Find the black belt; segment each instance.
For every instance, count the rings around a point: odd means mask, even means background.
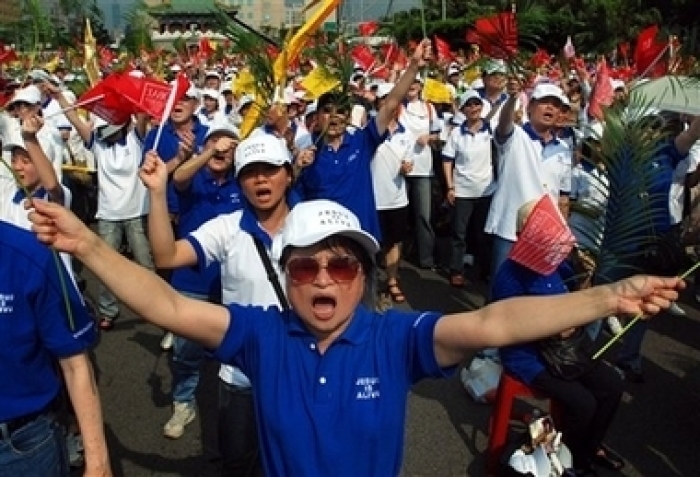
[[[8,434],[12,434],[23,427],[34,421],[38,418],[48,413],[52,407],[51,404],[41,410],[28,414],[19,417],[0,423],[0,427],[6,427]]]

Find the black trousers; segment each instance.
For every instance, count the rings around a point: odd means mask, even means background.
[[[219,451],[222,459],[222,477],[260,477],[264,475],[262,468],[252,392],[251,388],[240,388],[219,381],[218,434]]]
[[[562,433],[563,440],[572,452],[575,468],[586,468],[590,465],[595,454],[602,443],[605,435],[617,411],[623,391],[623,380],[617,371],[610,365],[601,361],[591,370],[577,380],[567,381],[555,377],[546,370],[541,373],[532,381],[532,386],[557,402],[562,408],[561,422],[554,423]]]

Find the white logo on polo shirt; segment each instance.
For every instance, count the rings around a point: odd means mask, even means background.
[[[365,400],[376,399],[380,397],[380,392],[378,388],[379,384],[379,377],[361,377],[357,379],[355,384],[357,388],[356,399],[359,400]]]
[[[0,313],[13,313],[13,306],[14,294],[4,294],[0,293]]]
[[[357,149],[348,157],[348,162],[352,162],[357,159],[360,153],[360,151],[361,150]]]

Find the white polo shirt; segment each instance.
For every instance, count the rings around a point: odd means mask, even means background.
[[[264,307],[279,306],[279,300],[268,278],[251,234],[243,229],[241,223],[244,213],[251,214],[250,211],[241,210],[228,214],[223,214],[205,223],[187,237],[197,252],[199,264],[204,267],[214,262],[219,262],[221,268],[222,300],[223,304],[255,305]],[[248,379],[239,369],[228,365],[222,365],[218,376],[225,382],[239,386],[250,386]],[[282,288],[285,289],[285,277],[276,260],[271,259],[273,267],[278,275]]]
[[[453,177],[453,182],[455,189],[455,196],[459,198],[478,198],[492,195],[496,186],[493,173],[492,156],[492,133],[490,125],[483,120],[483,127],[473,134],[468,128],[466,123],[453,129],[448,137],[442,152],[443,158],[454,162]]]
[[[25,208],[25,203],[26,197],[22,190],[18,187],[14,180],[6,177],[0,177],[0,220],[10,223],[26,230],[31,230],[31,223],[28,217],[29,210]],[[63,205],[69,209],[72,201],[72,196],[70,190],[66,187],[62,185],[64,197]],[[44,189],[40,188],[34,193],[33,197],[41,199],[48,200],[48,195]]]
[[[100,220],[115,221],[132,219],[146,215],[149,209],[148,191],[140,179],[138,174],[142,159],[142,142],[133,128],[126,136],[124,141],[109,145],[104,142],[92,139],[92,144],[88,145],[94,156],[97,165],[98,183],[98,206],[96,216]]]
[[[422,100],[417,100],[402,105],[400,111],[398,122],[404,126],[407,130],[417,138],[426,134],[439,133],[441,129],[441,122],[433,105]],[[415,143],[411,156],[413,163],[413,167],[412,172],[407,176],[414,177],[433,177],[433,167],[432,150],[429,144],[421,145]]]
[[[383,143],[379,145],[370,164],[376,206],[377,210],[393,210],[408,206],[408,200],[405,177],[400,172],[402,161],[410,161],[410,156],[416,141],[416,137],[399,124],[397,129],[392,133],[388,133],[387,137]]]
[[[554,139],[544,145],[528,122],[521,127],[515,125],[512,133],[502,144],[496,143],[499,154],[498,163],[498,181],[484,231],[512,241],[516,241],[516,221],[518,209],[526,203],[539,198],[547,191],[557,203],[561,193],[568,194],[571,189],[572,161],[572,152],[564,142]]]
[[[683,213],[685,198],[685,183],[686,175],[695,172],[700,162],[700,140],[691,147],[688,155],[681,161],[678,164],[674,170],[672,181],[669,192],[669,212],[671,216],[671,220],[673,224],[679,224],[683,219]]]

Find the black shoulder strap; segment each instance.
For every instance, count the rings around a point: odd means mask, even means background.
[[[260,239],[256,237],[252,237],[261,260],[264,266],[268,279],[273,287],[279,301],[280,305],[284,311],[288,311],[290,308],[289,304],[281,286],[278,275],[274,269],[268,253],[264,245]]]

